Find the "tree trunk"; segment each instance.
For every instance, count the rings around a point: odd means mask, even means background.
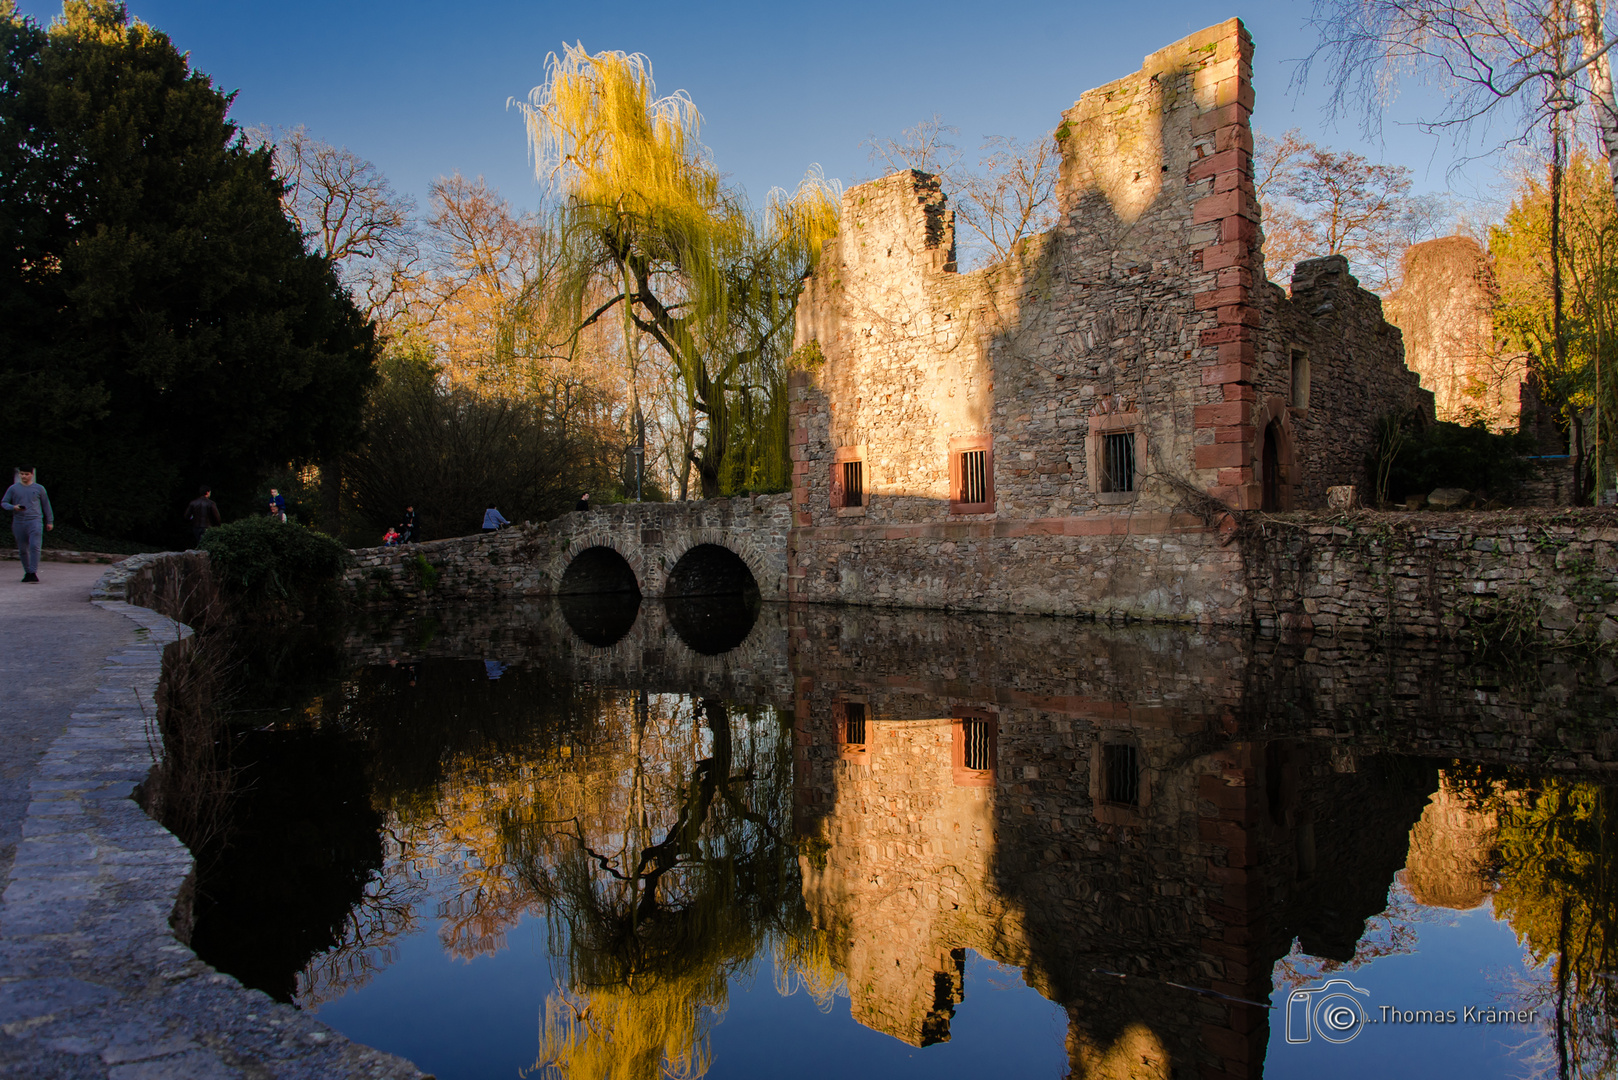
[[[1593,59],[1588,67],[1593,109],[1603,151],[1607,156],[1614,197],[1618,201],[1618,101],[1615,96],[1609,52]],[[1602,50],[1606,43],[1602,14],[1604,5],[1600,0],[1573,0],[1583,43],[1583,55],[1588,58]]]

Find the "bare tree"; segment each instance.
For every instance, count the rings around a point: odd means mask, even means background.
[[[1020,240],[1047,230],[1055,224],[1060,153],[1052,134],[1025,143],[1006,136],[985,136],[976,169],[966,166],[960,149],[948,138],[959,133],[936,114],[893,137],[869,137],[862,145],[868,147],[870,160],[888,172],[913,169],[938,176],[953,199],[957,223],[964,228],[956,233],[963,267],[973,267],[1006,259]]]
[[[1312,144],[1305,140],[1297,129],[1290,129],[1278,139],[1260,132],[1256,134],[1254,155],[1255,193],[1261,206],[1264,238],[1263,249],[1267,274],[1274,280],[1285,282],[1290,279],[1291,269],[1297,262],[1318,252],[1317,242],[1310,224],[1299,210],[1282,194],[1281,186],[1298,166]]]
[[[940,115],[935,113],[933,117],[902,131],[897,138],[877,137],[873,132],[861,145],[869,148],[869,161],[882,166],[885,173],[912,169],[943,177],[949,176],[960,164],[961,152],[947,137],[959,134],[957,127],[943,124]]]
[[[247,134],[249,141],[272,147],[278,170],[287,186],[282,204],[304,235],[307,248],[329,259],[367,316],[378,317],[397,298],[418,258],[413,225],[414,202],[396,193],[378,167],[347,149],[318,140],[301,125],[288,130],[255,129]]]
[[[1379,129],[1384,108],[1403,75],[1434,75],[1445,89],[1445,106],[1422,126],[1429,130],[1448,130],[1464,140],[1476,129],[1490,125],[1501,108],[1514,104],[1520,115],[1519,124],[1505,142],[1525,143],[1535,140],[1550,115],[1578,107],[1580,93],[1590,96],[1617,198],[1618,194],[1618,106],[1614,102],[1609,53],[1618,40],[1605,32],[1603,5],[1597,0],[1316,0],[1312,22],[1320,32],[1320,43],[1297,71],[1300,80],[1307,79],[1315,60],[1326,60],[1334,105],[1360,105],[1369,132]]]
[[[957,221],[972,231],[979,240],[967,246],[977,248],[987,261],[1005,260],[1019,241],[1054,227],[1056,216],[1056,188],[1060,155],[1052,133],[1041,138],[1023,144],[1007,136],[989,136],[980,148],[988,153],[979,159],[979,172],[959,170],[954,182],[958,192]]]
[[[1295,128],[1277,139],[1260,134],[1255,146],[1255,190],[1263,207],[1267,272],[1281,281],[1290,276],[1290,267],[1300,259],[1331,254],[1346,255],[1369,286],[1385,293],[1397,287],[1403,252],[1409,245],[1437,233],[1453,214],[1449,199],[1442,195],[1410,196],[1410,169],[1373,163],[1357,153],[1335,151],[1306,140]]]

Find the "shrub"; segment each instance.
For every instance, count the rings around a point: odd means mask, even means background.
[[[230,592],[248,599],[288,598],[332,582],[351,560],[349,552],[335,539],[317,531],[258,515],[212,529],[205,533],[201,547],[208,552],[215,577]]]
[[[1386,415],[1379,420],[1377,447],[1367,458],[1366,467],[1384,490],[1377,494],[1397,502],[1409,495],[1424,495],[1438,488],[1453,487],[1494,496],[1509,495],[1532,467],[1524,458],[1536,451],[1532,436],[1512,432],[1495,434],[1480,423],[1468,426],[1444,421],[1418,426],[1410,420]]]

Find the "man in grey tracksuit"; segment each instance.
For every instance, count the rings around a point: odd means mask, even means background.
[[[12,513],[12,526],[24,572],[23,583],[38,583],[37,571],[43,532],[53,529],[54,519],[53,511],[45,487],[34,482],[35,471],[32,465],[18,468],[18,482],[9,486],[0,498],[0,510]]]

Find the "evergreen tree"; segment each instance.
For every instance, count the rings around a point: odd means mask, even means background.
[[[124,5],[107,0],[66,0],[62,16],[47,30],[18,15],[11,0],[0,0],[0,401],[5,402],[0,452],[37,461],[64,517],[99,532],[167,538],[195,486],[207,482],[227,512],[255,507],[257,482],[272,469],[341,452],[357,441],[364,392],[373,377],[375,337],[324,259],[306,252],[298,228],[285,216],[269,149],[246,147],[226,117],[233,97],[216,89],[161,32],[129,17]]]

